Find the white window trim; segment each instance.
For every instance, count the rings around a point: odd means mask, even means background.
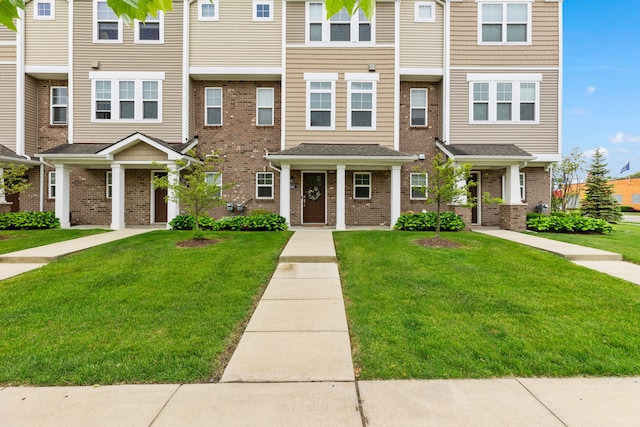
[[[198,21],[219,21],[219,0],[198,0]],[[204,17],[202,14],[202,6],[201,6],[203,3],[212,4],[214,5],[214,11],[215,13],[213,17]]]
[[[436,22],[436,15],[435,2],[416,2],[414,8],[415,6],[414,13],[414,22]],[[431,10],[431,16],[428,18],[419,18],[419,10],[421,6],[430,6]]]
[[[274,126],[274,115],[275,97],[275,93],[274,88],[264,87],[256,88],[256,126],[264,127],[265,126]],[[271,109],[271,119],[269,124],[259,124],[259,113],[260,109],[264,109],[267,108]],[[267,91],[271,93],[271,105],[259,105],[259,95],[260,91]]]
[[[142,21],[136,20],[134,22],[134,43],[139,44],[164,44],[164,13],[159,10],[156,18],[148,16],[146,21],[152,20],[151,22],[159,22],[159,40],[140,40],[140,25],[143,24]]]
[[[370,172],[353,172],[353,196],[354,200],[371,200],[372,196],[372,177]],[[356,184],[356,175],[368,175],[369,179],[369,185]],[[368,197],[356,197],[356,188],[363,188],[368,187]]]
[[[336,100],[336,82],[338,79],[338,73],[304,73],[304,79],[306,82],[306,130],[335,130]],[[310,97],[311,91],[310,86],[312,82],[327,82],[331,83],[331,126],[325,127],[311,126],[311,120]]]
[[[417,173],[411,173],[410,176],[410,189],[409,187],[410,195],[410,200],[427,200],[428,196],[427,192],[428,184],[428,174],[423,172],[419,172]],[[426,185],[422,186],[413,185],[413,177],[419,175],[426,177],[425,178]],[[413,188],[415,187],[421,187],[425,189],[424,195],[419,197],[414,197],[413,192]]]
[[[64,126],[68,124],[68,88],[67,86],[51,86],[50,89],[50,125],[55,126]],[[67,91],[67,103],[63,104],[54,104],[53,98],[54,99],[53,95],[54,89],[58,89],[61,88],[65,88]],[[64,123],[54,123],[54,108],[61,108],[63,107],[67,110],[67,114],[64,115],[67,119]]]
[[[330,40],[330,17],[327,19],[327,13],[324,1],[307,1],[305,4],[305,43],[311,45],[316,45],[330,44],[333,46],[353,46],[353,44],[358,44],[371,45],[375,44],[376,26],[376,16],[375,9],[372,16],[369,20],[371,33],[371,40],[360,42],[359,39],[359,12],[357,11],[351,16],[350,27],[350,42],[338,41],[334,42]],[[310,23],[309,14],[309,9],[311,3],[322,3],[323,7],[322,16],[322,41],[310,41],[309,27]]]
[[[113,193],[113,188],[112,171],[106,171],[106,183],[105,187],[106,193],[106,198],[108,199],[112,199]]]
[[[428,118],[428,109],[429,103],[428,99],[429,93],[428,88],[411,88],[410,90],[409,117],[409,123],[410,127],[422,128],[427,127],[429,123]],[[426,104],[424,108],[425,118],[425,125],[414,125],[413,122],[413,113],[412,115],[414,109],[413,104],[413,95],[414,91],[424,91],[425,93]],[[416,110],[419,108],[415,108]]]
[[[519,174],[519,191],[521,198],[521,202],[524,202],[526,199],[526,177],[525,173],[521,172]],[[501,179],[501,197],[504,201],[506,198],[506,176],[502,174]]]
[[[55,0],[34,0],[33,5],[34,10],[33,11],[33,19],[36,20],[55,20]],[[42,16],[38,15],[38,5],[42,3],[46,3],[50,4],[50,9],[51,13],[50,16]]]
[[[467,74],[467,80],[469,87],[469,124],[501,124],[510,125],[515,124],[524,125],[539,124],[540,120],[540,87],[542,80],[542,74],[531,73],[521,74]],[[512,120],[497,120],[497,100],[496,87],[497,83],[512,83]],[[535,97],[534,120],[528,121],[520,120],[520,83],[531,83],[535,85]],[[474,120],[473,108],[474,102],[474,83],[489,83],[488,120]]]
[[[205,115],[204,120],[205,126],[216,126],[218,127],[223,125],[224,101],[224,92],[222,87],[206,87],[204,94],[204,101],[205,105],[204,114]],[[208,89],[220,89],[220,106],[219,106],[221,114],[220,115],[220,124],[209,124],[208,119],[207,108],[218,108],[217,104],[211,106],[207,105],[207,98],[206,94]]]
[[[123,23],[122,19],[118,19],[118,39],[112,40],[103,40],[99,39],[98,34],[98,18],[97,14],[98,6],[97,6],[99,2],[106,2],[106,0],[94,0],[93,7],[93,42],[96,43],[107,43],[105,44],[123,43]]]
[[[274,199],[274,186],[275,188],[274,173],[272,172],[256,172],[256,199],[270,200]],[[271,184],[259,184],[259,175],[267,175],[271,176]],[[271,196],[269,197],[259,196],[259,188],[270,188]]]
[[[534,0],[476,0],[477,4],[477,14],[478,18],[477,27],[477,39],[478,45],[532,45],[532,4]],[[524,42],[506,42],[506,26],[507,22],[506,13],[506,3],[517,4],[527,4],[527,13],[528,15],[526,41]],[[502,29],[503,41],[499,42],[484,42],[482,39],[482,23],[483,25],[482,8],[483,4],[503,4],[503,16]]]
[[[54,171],[49,171],[48,174],[48,198],[51,199],[55,199],[56,187],[56,172]]]
[[[269,21],[274,21],[274,4],[273,0],[253,0],[253,11],[252,15],[253,17],[253,21],[260,21],[264,22]],[[257,16],[257,5],[269,5],[269,17],[266,18]]]
[[[218,197],[216,198],[222,197],[222,173],[220,172],[205,172],[205,182],[208,184],[213,184],[217,186],[218,186],[218,193],[213,197]],[[210,177],[214,177],[211,180]]]
[[[376,131],[376,114],[377,98],[376,96],[377,90],[376,80],[347,80],[347,130],[364,131]],[[358,90],[355,92],[372,93],[371,127],[355,126],[352,125],[352,96],[353,91],[351,83],[355,83],[356,82],[368,82],[372,84],[372,90]]]

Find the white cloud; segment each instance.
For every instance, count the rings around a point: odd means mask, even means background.
[[[593,157],[597,148],[593,149],[590,149],[583,152],[583,157],[584,157],[588,159],[594,158]],[[603,147],[599,147],[600,152],[606,157],[609,155],[609,151],[605,148]]]
[[[640,142],[640,136],[636,136],[628,134],[626,134],[622,132],[618,132],[614,135],[608,138],[609,142],[614,143],[612,144],[623,143],[636,143]]]
[[[587,95],[592,95],[596,90],[597,89],[593,86],[589,86],[587,89]]]
[[[573,115],[586,115],[587,113],[587,111],[583,109],[579,108],[575,108],[569,111]]]

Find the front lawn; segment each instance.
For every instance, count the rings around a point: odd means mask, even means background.
[[[638,351],[640,347],[640,288],[629,283],[576,265],[555,255],[511,242],[470,232],[445,233],[443,237],[462,244],[460,248],[426,248],[413,243],[417,239],[432,237],[434,233],[416,232],[352,232],[334,233],[354,352],[354,362],[362,379],[535,377],[602,376],[640,375]]]
[[[82,237],[105,232],[109,230],[99,229],[44,229],[40,230],[0,230],[0,254],[4,254],[30,248]]]
[[[40,269],[0,282],[0,384],[77,385],[129,383],[192,383],[212,380],[219,365],[219,360],[243,321],[250,315],[253,301],[268,282],[290,232],[227,232],[207,233],[208,238],[220,240],[215,244],[201,248],[181,248],[176,246],[177,241],[190,239],[191,232],[155,231],[107,244],[59,259]]]

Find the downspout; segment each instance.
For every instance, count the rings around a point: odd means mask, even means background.
[[[190,74],[189,70],[190,44],[190,9],[195,0],[190,0],[183,3],[183,45],[182,49],[183,53],[182,64],[182,130],[181,135],[183,141],[187,141],[189,137],[189,120],[190,116],[189,105],[189,86]]]
[[[446,144],[450,144],[450,36],[450,1],[435,0],[444,8],[444,24],[443,57],[443,104],[442,108],[443,114],[443,140]]]
[[[287,38],[286,29],[286,0],[282,0],[282,10],[281,14],[282,24],[281,38],[282,36],[281,47],[281,88],[280,92],[281,102],[280,110],[281,118],[281,150],[285,150],[286,146],[286,79],[286,36]]]
[[[15,150],[17,155],[24,156],[26,151],[25,142],[25,33],[25,10],[18,9],[18,13],[16,41],[16,130],[15,128],[16,143]]]
[[[394,104],[394,133],[393,138],[394,150],[398,151],[400,148],[400,102],[400,48],[401,44],[400,37],[400,0],[395,1],[394,32],[395,45],[394,54],[394,89],[395,87],[393,100]]]
[[[39,211],[44,211],[44,194],[45,188],[44,181],[45,165],[55,169],[54,166],[44,161],[42,157],[39,157],[40,161],[40,165],[39,190],[40,197],[39,198]]]
[[[72,145],[74,141],[74,67],[74,48],[73,39],[74,31],[73,33],[74,15],[74,0],[68,0],[68,56],[67,95],[67,142]]]

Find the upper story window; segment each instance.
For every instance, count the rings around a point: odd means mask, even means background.
[[[415,2],[414,19],[415,22],[435,22],[436,18],[435,17],[435,2]]]
[[[164,43],[164,16],[163,12],[159,11],[157,16],[148,15],[144,23],[140,21],[135,21],[135,33],[134,35],[135,43]]]
[[[51,87],[51,98],[50,125],[67,125],[67,98],[68,100],[67,91],[67,87]]]
[[[531,44],[531,1],[515,0],[505,0],[501,1],[478,1],[478,44]]]
[[[360,8],[351,17],[345,8],[328,19],[326,19],[326,10],[323,3],[317,2],[309,2],[307,6],[306,20],[307,36],[306,38],[307,42],[331,42],[335,43],[366,42],[370,42],[374,41],[374,36],[373,25]]]
[[[376,87],[379,77],[379,73],[345,73],[345,79],[347,82],[347,129],[354,130],[376,130]]]
[[[511,74],[507,75],[493,74],[468,74],[467,79],[470,83],[469,93],[470,103],[470,123],[538,123],[540,106],[539,93],[539,85],[542,79],[541,74]]]
[[[428,93],[426,88],[414,88],[410,90],[410,126],[427,126],[427,115],[428,111],[427,107],[428,103]]]
[[[198,0],[198,20],[203,21],[219,21],[219,4],[218,0]]]
[[[274,18],[273,13],[273,9],[274,5],[272,0],[253,0],[253,21],[273,21]]]
[[[34,13],[33,18],[36,20],[55,20],[55,0],[34,0]]]
[[[222,126],[222,88],[205,88],[205,125],[210,126]]]
[[[312,130],[335,130],[335,83],[338,78],[337,73],[305,73],[304,78],[306,82],[307,94],[307,101],[306,128]]]
[[[122,22],[108,5],[106,0],[94,0],[94,42],[103,43],[122,43]]]
[[[98,122],[107,121],[117,122],[128,121],[141,121],[162,122],[162,82],[164,78],[164,73],[143,72],[139,73],[113,72],[90,72],[90,78],[92,82],[92,121]]]
[[[257,88],[256,99],[256,124],[259,126],[273,126],[274,122],[274,88]]]

